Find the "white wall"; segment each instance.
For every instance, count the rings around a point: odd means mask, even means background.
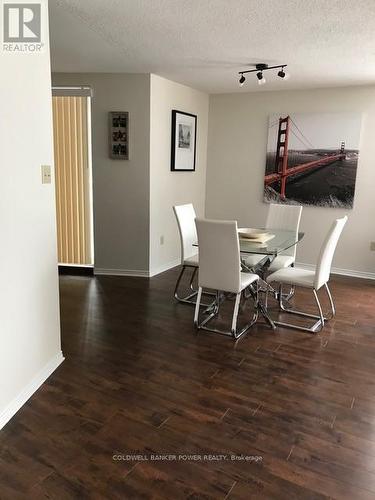
[[[95,272],[147,275],[149,263],[149,179],[150,125],[150,75],[142,74],[122,74],[78,73],[70,74],[54,73],[52,79],[54,85],[90,85],[95,93],[92,102],[92,144],[94,212]],[[109,159],[108,144],[108,111],[129,111],[130,129],[130,157],[129,161]]]
[[[45,52],[40,54],[8,54],[0,52],[1,77],[0,82],[0,229],[1,238],[0,253],[0,429],[62,360],[60,341],[54,188],[54,184],[41,185],[41,164],[53,165],[52,120],[50,68],[46,3],[43,7]]]
[[[375,206],[375,173],[374,150],[375,110],[375,87],[354,87],[314,90],[226,94],[210,96],[206,217],[237,219],[242,226],[258,226],[264,223],[267,211],[267,204],[263,203],[263,183],[269,114],[278,113],[320,112],[326,113],[347,111],[363,113],[360,154],[357,176],[356,191],[353,210],[330,209],[314,207],[304,207],[302,217],[301,228],[306,234],[297,251],[297,261],[301,263],[314,264],[323,238],[333,219],[348,213],[349,219],[334,259],[335,268],[366,273],[375,273],[375,252],[370,252],[370,241],[375,241],[375,226],[373,222]]]
[[[150,164],[150,270],[151,276],[180,262],[180,244],[177,227],[172,208],[174,204],[193,203],[198,215],[204,216],[205,204],[205,194],[207,151],[208,112],[209,98],[207,94],[165,79],[155,75],[151,75],[151,107]],[[179,110],[197,115],[197,125],[196,168],[195,172],[170,172],[171,141],[171,113],[173,109]],[[160,237],[164,237],[164,244],[160,244]]]

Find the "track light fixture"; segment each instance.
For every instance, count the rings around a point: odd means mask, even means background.
[[[263,85],[267,82],[262,72],[272,69],[280,69],[277,75],[284,80],[288,80],[289,76],[284,70],[287,65],[285,64],[272,66],[268,66],[268,64],[263,63],[259,63],[255,65],[255,69],[238,72],[240,76],[239,83],[242,88],[245,82],[245,78],[244,73],[251,73],[255,72],[258,79],[258,85]]]

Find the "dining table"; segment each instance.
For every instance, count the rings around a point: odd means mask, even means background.
[[[256,239],[252,239],[239,236],[239,241],[241,264],[241,271],[245,272],[258,274],[260,276],[259,283],[259,290],[265,292],[266,296],[270,292],[275,294],[275,291],[265,280],[268,268],[278,255],[282,254],[299,243],[304,236],[304,232],[297,232],[283,229],[271,228],[259,228],[259,231],[267,233],[268,239],[262,242]],[[273,330],[277,328],[268,311],[267,300],[263,301],[259,298],[258,290],[256,291],[250,285],[249,290],[257,304],[258,311]],[[246,257],[255,254],[261,257],[254,265],[250,265],[246,264]],[[206,311],[208,314],[213,306],[209,306]],[[198,247],[198,242],[193,245]]]

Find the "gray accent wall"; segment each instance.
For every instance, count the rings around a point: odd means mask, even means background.
[[[349,217],[336,253],[333,265],[336,270],[348,273],[363,274],[375,273],[375,252],[370,250],[370,241],[375,241],[375,167],[374,152],[375,122],[375,86],[367,87],[334,88],[326,89],[282,91],[264,91],[251,93],[210,95],[208,150],[208,164],[206,188],[206,216],[216,218],[237,219],[241,226],[263,226],[267,211],[267,204],[263,203],[263,181],[267,140],[268,116],[275,113],[336,112],[362,112],[362,126],[360,144],[360,158],[357,171],[356,191],[353,210],[312,207],[304,207],[301,222],[301,230],[307,233],[297,250],[297,262],[309,265],[315,264],[321,244],[328,229],[334,219],[347,213]]]
[[[52,75],[53,85],[59,86],[76,85],[89,85],[93,88],[92,111],[92,145],[95,266],[97,273],[120,274],[133,274],[147,275],[149,268],[149,207],[150,191],[149,187],[150,143],[150,74],[56,73]],[[108,156],[108,111],[129,111],[130,129],[130,160],[113,160]]]

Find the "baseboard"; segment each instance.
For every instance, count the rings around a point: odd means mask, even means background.
[[[149,271],[143,270],[139,270],[117,269],[95,268],[94,269],[94,275],[116,276],[120,276],[141,277],[149,277]]]
[[[331,273],[334,274],[346,276],[372,280],[375,280],[375,273],[346,269],[342,268],[332,267],[331,269]],[[315,266],[311,264],[299,263],[295,263],[296,267],[300,267],[304,269],[311,270],[315,270]]]
[[[180,259],[176,259],[176,260],[169,262],[151,270],[152,271],[140,270],[116,269],[94,268],[94,275],[118,276],[139,277],[151,277],[155,276],[172,268],[180,264]]]
[[[9,405],[0,414],[0,429],[2,429],[8,422],[49,377],[64,360],[61,350],[59,353],[55,355],[22,391],[17,397],[13,399]]]
[[[168,270],[177,266],[181,264],[181,259],[177,259],[175,260],[153,269],[150,271],[149,276],[152,277],[157,275]]]

